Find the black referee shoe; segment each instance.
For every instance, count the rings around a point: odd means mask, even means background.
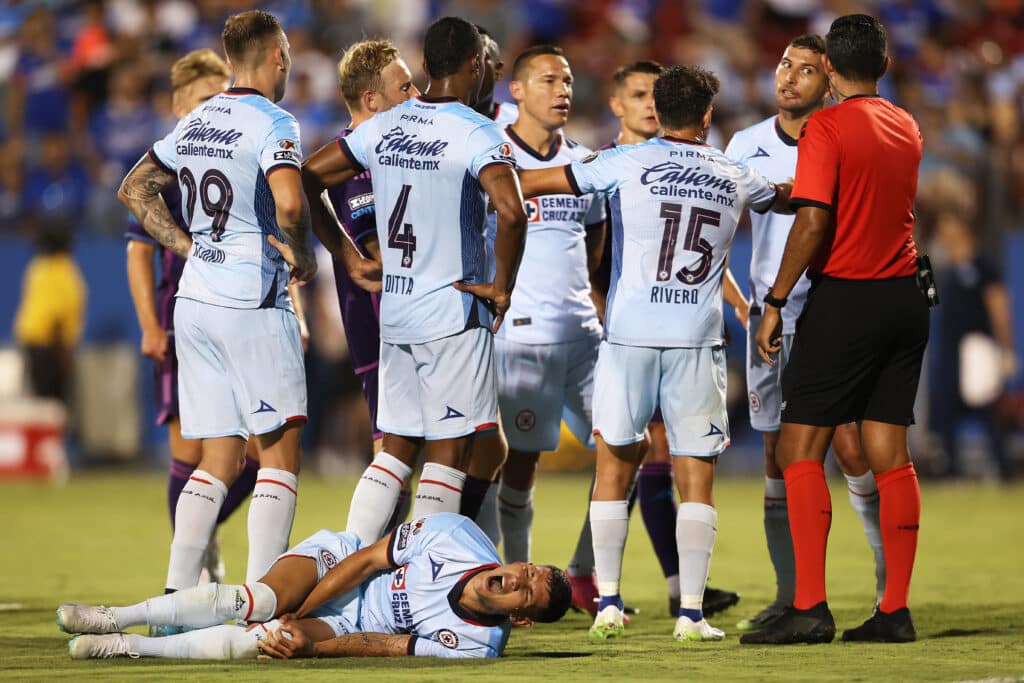
[[[739,594],[733,592],[707,587],[703,595],[702,605],[702,609],[705,616],[710,616],[723,611],[733,606],[739,602],[740,598]],[[678,617],[678,613],[680,606],[680,598],[668,597],[668,614],[673,618]]]
[[[885,613],[876,608],[871,617],[858,627],[844,631],[842,640],[848,642],[877,642],[896,643],[911,642],[916,640],[916,631],[912,621],[909,609],[905,607],[890,613]]]
[[[741,644],[788,644],[805,643],[814,644],[831,642],[835,635],[835,622],[826,602],[823,601],[808,609],[803,610],[790,607],[778,618],[766,624],[762,630],[745,634],[740,639]]]

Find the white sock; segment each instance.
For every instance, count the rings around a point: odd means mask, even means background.
[[[492,482],[488,489],[481,507],[480,511],[477,516],[476,522],[496,547],[501,543],[502,539],[499,523],[498,500],[498,493],[499,483]]]
[[[777,585],[775,603],[782,605],[791,605],[795,596],[795,561],[788,515],[785,480],[765,477],[764,511],[764,527],[769,555],[775,571]]]
[[[590,506],[590,521],[598,588],[599,593],[602,597],[619,595],[621,575],[622,559],[628,531],[629,518],[628,513],[628,503],[625,499],[617,501],[591,501]]]
[[[879,507],[879,496],[876,482],[873,474],[870,470],[864,474],[859,476],[845,475],[848,483],[848,493],[851,504],[861,520],[865,535],[874,555],[876,580],[876,595],[879,603],[884,595],[886,571],[880,528]]]
[[[684,502],[679,505],[677,513],[676,536],[679,555],[680,585],[680,607],[684,609],[701,610],[717,528],[717,511],[712,507],[702,503]]]
[[[265,584],[258,582],[244,585],[207,584],[156,597],[128,607],[111,607],[116,623],[121,629],[138,625],[168,625],[197,628],[201,628],[220,624],[230,619],[259,622],[265,622],[273,617],[277,608],[277,595]]]
[[[127,634],[130,651],[144,657],[220,660],[235,659],[255,659],[257,655],[257,629],[247,632],[245,627],[234,625],[220,625],[165,637],[152,638],[135,634]]]
[[[526,491],[510,488],[503,481],[498,495],[499,517],[501,532],[504,543],[504,557],[506,563],[528,562],[530,558],[532,523],[534,514],[533,499],[533,488]]]
[[[352,496],[346,528],[347,532],[355,533],[365,545],[370,545],[382,537],[385,527],[393,514],[404,484],[412,472],[410,467],[388,453],[381,451],[374,458],[361,477]]]
[[[249,544],[246,583],[252,585],[264,577],[279,555],[283,554],[287,549],[295,511],[297,494],[297,475],[285,470],[262,467],[257,471],[257,481],[253,491],[248,517],[248,532]]]
[[[227,485],[206,471],[195,469],[182,491],[175,510],[175,529],[171,546],[166,585],[168,589],[177,590],[196,586],[204,563],[206,550],[215,527],[217,518],[227,493]]]
[[[669,598],[675,600],[680,599],[680,581],[679,574],[675,574],[666,578]]]
[[[462,491],[466,475],[459,470],[436,463],[426,462],[423,467],[412,510],[412,518],[417,519],[425,515],[441,512],[448,512],[459,513]]]

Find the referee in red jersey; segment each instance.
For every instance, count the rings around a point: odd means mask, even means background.
[[[764,317],[756,336],[760,355],[767,361],[780,350],[781,310],[791,289],[806,269],[813,282],[782,380],[783,408],[777,459],[784,472],[796,568],[796,596],[792,607],[761,631],[742,636],[742,643],[767,644],[831,642],[836,628],[826,601],[825,578],[826,543],[831,521],[831,503],[822,465],[836,426],[858,420],[864,449],[878,484],[882,540],[887,572],[884,596],[871,617],[861,626],[844,632],[843,641],[907,642],[917,637],[906,603],[918,538],[920,491],[906,441],[929,330],[929,300],[918,283],[918,254],[912,235],[915,198],[922,142],[918,125],[907,112],[878,96],[877,83],[888,67],[885,30],[875,18],[858,14],[837,18],[826,37],[825,69],[838,104],[811,115],[799,139],[798,162],[791,202],[797,212],[774,286],[764,299]]]

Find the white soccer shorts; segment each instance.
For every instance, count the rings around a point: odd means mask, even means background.
[[[289,557],[305,557],[315,560],[317,568],[317,582],[321,581],[328,572],[345,558],[360,549],[361,541],[356,534],[348,532],[334,532],[327,530],[320,530],[278,557],[278,560]],[[350,591],[325,603],[311,612],[309,616],[318,618],[332,628],[336,637],[359,631],[360,601],[360,590],[358,586]]]
[[[235,309],[179,298],[176,303],[174,317],[179,389],[179,405],[182,433],[185,438],[195,439],[237,436],[243,438],[272,432],[291,421],[305,420],[307,407],[305,369],[298,322],[293,312],[277,308],[255,309]]]
[[[600,342],[600,337],[593,336],[583,339],[559,344],[524,344],[495,338],[499,406],[503,427],[510,449],[527,452],[553,451],[558,447],[562,418],[581,444],[592,447],[592,402],[594,387],[594,373]]]
[[[491,331],[485,328],[474,328],[452,336],[419,344],[393,344],[381,341],[377,426],[381,431],[408,437],[423,437],[429,440],[459,438],[473,433],[497,428],[497,401],[493,338]]]
[[[675,456],[711,457],[722,453],[729,444],[729,427],[726,406],[726,365],[723,348],[657,348],[620,345],[606,342],[601,343],[595,376],[594,421],[595,431],[611,446],[639,443],[659,401],[664,419],[671,454]]]
[[[746,373],[750,422],[753,429],[762,432],[772,432],[779,431],[781,427],[782,395],[782,373],[788,361],[795,334],[782,335],[782,346],[774,366],[763,361],[758,353],[755,336],[761,322],[761,315],[750,314],[747,336]]]

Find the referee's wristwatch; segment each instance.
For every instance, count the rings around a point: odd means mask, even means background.
[[[789,300],[786,298],[777,298],[773,296],[769,291],[763,298],[763,302],[778,309],[783,309]]]

